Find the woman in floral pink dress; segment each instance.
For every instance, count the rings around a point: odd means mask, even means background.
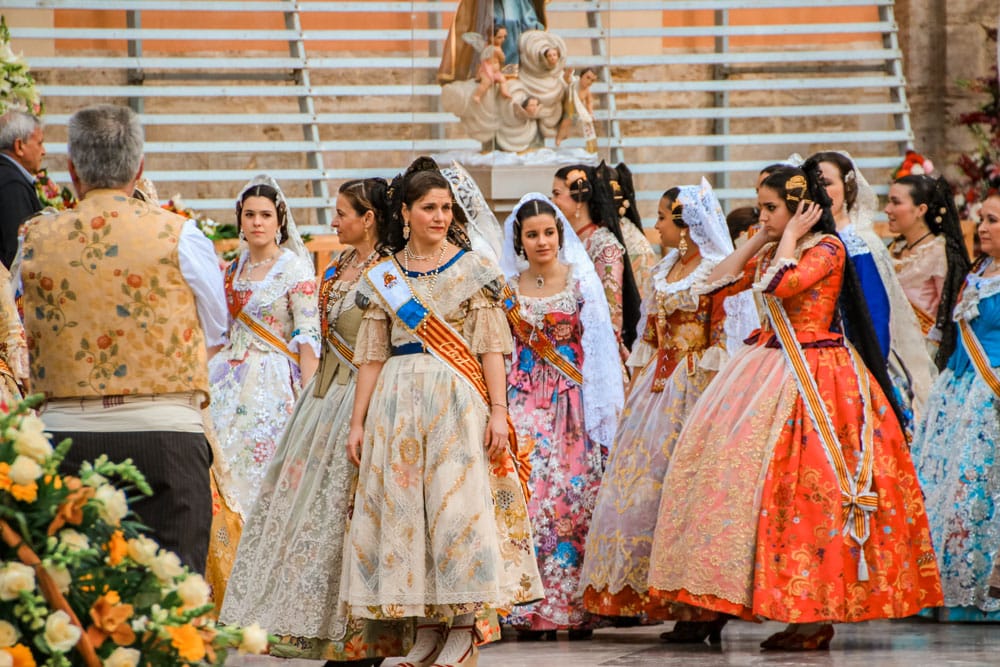
[[[617,426],[617,417],[623,402],[623,388],[616,340],[602,285],[583,246],[560,211],[545,196],[535,193],[524,196],[505,223],[504,272],[517,297],[518,306],[509,316],[515,336],[514,362],[508,377],[508,406],[520,441],[532,443],[529,512],[545,597],[541,602],[516,608],[507,620],[525,638],[538,638],[566,628],[572,638],[587,638],[591,635],[590,618],[584,609],[579,585],[587,532],[603,472],[606,455]]]

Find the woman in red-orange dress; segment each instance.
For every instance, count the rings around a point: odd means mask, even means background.
[[[758,193],[762,230],[717,267],[707,279],[720,295],[752,289],[771,318],[754,337],[756,344],[737,356],[720,372],[690,413],[666,476],[653,547],[649,581],[652,593],[670,601],[720,613],[720,621],[700,625],[705,637],[717,632],[727,614],[749,620],[780,620],[792,625],[763,643],[763,648],[825,649],[833,635],[833,623],[908,616],[941,602],[941,588],[922,497],[894,403],[886,398],[887,377],[853,269],[833,225],[815,166],[807,162],[803,169],[779,169],[767,178]],[[774,324],[786,327],[790,350],[784,350]],[[844,337],[845,327],[858,351]]]

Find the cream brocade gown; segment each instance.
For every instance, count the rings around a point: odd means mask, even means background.
[[[431,354],[391,355],[391,348],[417,341],[398,320],[384,309],[372,286],[363,279],[358,289],[362,301],[368,301],[358,335],[355,362],[384,361],[370,404],[365,429],[360,470],[340,595],[354,616],[370,618],[448,617],[488,607],[509,610],[513,605],[538,600],[544,595],[534,555],[525,499],[512,460],[490,461],[483,446],[489,411],[472,385]],[[472,252],[460,252],[440,269],[432,295],[430,276],[413,272],[406,273],[411,289],[465,339],[474,356],[490,352],[509,354],[512,348],[511,336],[499,296],[503,278],[496,264]]]

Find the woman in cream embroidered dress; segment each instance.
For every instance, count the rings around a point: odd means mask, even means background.
[[[936,179],[926,175],[908,175],[896,180],[890,187],[886,212],[890,231],[898,235],[889,248],[900,283],[915,312],[930,351],[939,370],[944,368],[955,346],[957,330],[951,317],[957,297],[970,266],[968,254],[954,202],[951,186],[942,178]]]
[[[302,242],[281,191],[271,177],[261,176],[251,181],[237,198],[237,216],[245,245],[239,256],[226,271],[226,298],[232,320],[227,344],[209,361],[208,368],[212,392],[211,417],[218,443],[212,470],[221,496],[221,515],[235,514],[224,532],[215,520],[209,559],[219,564],[208,572],[217,600],[221,598],[239,537],[240,527],[252,509],[269,464],[297,398],[303,381],[308,382],[317,367],[320,340],[315,276],[310,257]],[[237,316],[243,311],[276,342],[269,342]],[[292,361],[286,352],[299,355],[299,363]]]
[[[619,341],[622,360],[626,359],[636,337],[636,326],[639,320],[641,303],[638,288],[625,245],[610,188],[605,179],[599,178],[594,168],[581,165],[559,168],[553,179],[552,200],[571,224],[584,246],[604,287],[612,323]]]
[[[420,159],[392,188],[401,202],[379,234],[380,247],[394,255],[368,271],[357,289],[363,313],[355,356],[359,374],[348,442],[350,456],[361,463],[341,588],[341,598],[354,616],[380,619],[417,617],[419,623],[413,647],[404,662],[415,665],[475,664],[478,654],[474,645],[474,612],[488,607],[503,609],[541,598],[542,590],[532,549],[526,506],[513,458],[509,452],[503,355],[511,351],[510,335],[501,301],[502,275],[494,262],[461,246],[458,228],[452,229],[454,202],[447,182],[436,169],[419,170]],[[448,349],[429,353],[378,292],[384,282],[410,291],[454,330],[481,365],[491,405],[487,405],[471,383],[438,356]],[[377,271],[390,271],[385,280],[372,276]]]
[[[913,444],[913,455],[924,494],[944,592],[943,606],[923,613],[938,620],[963,622],[1000,621],[1000,600],[989,597],[990,572],[1000,566],[1000,400],[971,361],[962,337],[933,387],[925,421],[917,430]],[[982,204],[978,232],[984,257],[968,276],[954,312],[954,321],[965,321],[978,340],[994,373],[1000,366],[1000,196],[993,195]]]
[[[353,622],[337,613],[345,534],[358,471],[347,458],[346,439],[353,402],[356,373],[350,358],[363,312],[355,305],[357,281],[376,260],[376,221],[385,214],[387,183],[381,179],[350,180],[339,188],[333,225],[341,242],[348,246],[325,270],[320,290],[321,327],[325,338],[318,371],[303,390],[263,482],[256,505],[247,520],[229,582],[220,618],[226,623],[240,625],[257,623],[283,638],[270,646],[270,653],[279,657],[344,661],[402,653],[402,630],[379,622]],[[334,346],[334,341],[346,348],[346,356]]]
[[[535,542],[535,552],[545,588],[545,600],[519,608],[506,619],[524,638],[540,638],[542,633],[567,628],[571,639],[590,637],[592,632],[579,586],[591,515],[601,482],[606,455],[615,431],[624,393],[616,342],[601,284],[581,242],[572,233],[565,218],[544,195],[535,192],[524,196],[506,221],[503,270],[517,297],[521,322],[512,322],[515,335],[514,359],[508,378],[509,409],[521,442],[532,442],[529,510]],[[555,363],[561,358],[580,375],[575,380]],[[537,345],[539,340],[548,342],[547,353]]]
[[[777,304],[796,341],[787,353],[769,322],[749,340],[755,340],[723,368],[692,409],[676,445],[666,478],[653,545],[649,585],[661,599],[749,620],[770,619],[791,623],[788,629],[765,640],[763,648],[816,649],[827,647],[833,635],[833,623],[908,616],[941,600],[941,590],[920,490],[894,404],[883,393],[890,385],[851,264],[836,233],[818,168],[809,160],[802,169],[776,169],[757,191],[762,230],[716,267],[707,279],[725,296],[749,289]],[[802,397],[806,381],[817,388],[818,406]],[[724,617],[703,627],[703,636],[715,639]],[[828,422],[835,442],[828,442],[815,424]],[[805,358],[799,375],[788,360],[797,354]],[[845,324],[859,355],[844,341]],[[857,488],[857,496],[843,497],[844,490]],[[846,464],[834,465],[838,451]]]
[[[647,582],[650,554],[663,482],[676,439],[694,403],[728,358],[726,324],[729,310],[741,324],[742,332],[733,342],[734,350],[759,322],[750,298],[736,297],[725,303],[723,298],[697,294],[694,290],[721,260],[734,250],[720,206],[708,183],[669,189],[660,200],[656,225],[663,247],[671,250],[655,268],[643,306],[645,329],[628,362],[635,373],[598,499],[588,539],[582,582],[585,608],[592,613],[608,616],[665,618],[668,608],[649,598]]]

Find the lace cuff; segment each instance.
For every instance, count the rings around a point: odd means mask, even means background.
[[[760,280],[753,285],[753,290],[763,292],[770,292],[775,289],[788,270],[798,265],[798,260],[791,258],[784,258],[769,267],[765,273],[761,276]]]
[[[699,368],[710,371],[720,371],[729,358],[729,355],[723,346],[714,346],[705,350],[700,357],[698,364]]]
[[[709,295],[719,291],[739,281],[742,276],[738,275],[726,275],[717,280],[710,282],[706,282],[692,285],[691,290],[692,294],[699,296]]]
[[[321,355],[321,343],[317,336],[307,333],[298,333],[288,342],[287,347],[294,353],[300,353],[300,346],[305,345],[312,349],[317,358]]]
[[[356,366],[369,362],[383,362],[388,359],[391,353],[390,332],[390,321],[387,314],[379,308],[372,306],[366,310],[359,328],[357,336],[357,342],[354,353],[354,362]]]
[[[644,368],[655,355],[655,348],[644,341],[640,340],[636,343],[626,362],[626,366],[630,368],[635,368],[639,369]]]
[[[464,330],[465,336],[469,343],[470,351],[475,355],[493,352],[497,352],[506,355],[512,352],[513,346],[510,329],[503,309],[497,305],[482,299],[482,303],[470,303],[470,310],[465,322]]]

